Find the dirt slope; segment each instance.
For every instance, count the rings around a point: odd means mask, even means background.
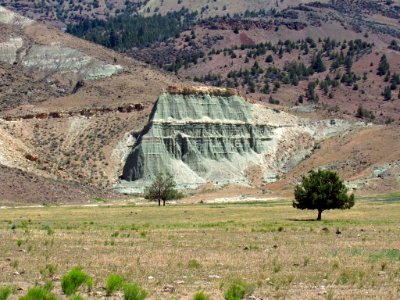
[[[304,161],[288,174],[279,182],[268,186],[271,190],[278,190],[285,189],[292,191],[294,184],[304,175],[314,168],[321,167],[336,171],[356,190],[358,194],[376,194],[392,192],[400,189],[400,126],[371,126],[370,128],[355,130],[347,134],[332,138],[322,143],[308,159]]]
[[[0,165],[0,206],[19,206],[37,204],[35,205],[58,204],[68,204],[90,202],[95,202],[96,198],[116,197],[116,195],[102,191],[96,188],[92,188],[73,182],[61,181],[48,179],[14,168],[10,168]]]
[[[56,194],[71,195],[65,198],[69,201],[74,198],[82,200],[88,198],[90,189],[79,192],[81,185],[63,183],[62,181],[74,181],[95,187],[110,187],[118,178],[121,160],[132,142],[125,138],[127,132],[140,130],[145,123],[153,102],[166,87],[178,83],[178,79],[171,75],[107,49],[65,34],[51,26],[26,20],[2,8],[0,20],[0,30],[3,34],[0,41],[0,78],[1,82],[0,93],[0,140],[0,162],[10,167],[3,169],[0,185],[2,192],[0,198],[9,201],[18,198],[18,192],[14,192],[14,187],[20,184],[27,193],[32,193],[32,197],[25,195],[26,201],[41,202],[53,201]],[[121,70],[109,77],[105,76],[93,79],[86,79],[81,76],[94,66],[99,66],[101,72],[108,73],[104,66],[120,66]],[[80,61],[93,61],[89,65],[75,64]],[[56,60],[62,61],[54,68],[49,70]],[[28,180],[29,177],[35,178],[35,184]],[[66,52],[74,55],[65,56]],[[43,191],[39,190],[43,184]]]

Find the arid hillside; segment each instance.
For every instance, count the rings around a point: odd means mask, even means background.
[[[316,166],[338,172],[342,177],[347,179],[350,187],[354,189],[359,194],[379,194],[392,192],[400,189],[400,164],[399,160],[400,156],[399,146],[400,140],[400,130],[399,126],[369,126],[365,128],[354,130],[327,140],[319,145],[308,159],[304,161],[295,168],[289,173],[282,176],[282,180],[276,183],[269,185],[268,188],[278,191],[287,190],[290,194],[293,187],[298,181],[300,177]]]
[[[124,139],[125,134],[142,128],[154,102],[163,89],[178,82],[175,77],[144,64],[109,50],[63,33],[49,25],[34,22],[0,7],[0,78],[1,82],[0,105],[0,164],[11,168],[15,168],[21,171],[7,171],[11,175],[2,177],[1,190],[3,199],[15,199],[15,191],[12,187],[18,180],[31,182],[31,190],[37,190],[38,195],[33,202],[48,202],[51,197],[55,196],[60,188],[51,180],[71,181],[94,186],[98,189],[109,187],[117,179],[122,157],[128,148],[123,142],[129,143],[129,138]],[[75,195],[71,185],[62,183],[65,189],[72,188],[71,195]],[[38,176],[50,179],[44,182],[34,179]],[[50,189],[41,188],[42,185],[55,187]]]
[[[345,119],[355,126],[344,130],[343,135],[320,140],[315,145],[302,136],[279,140],[277,163],[292,161],[291,154],[298,148],[312,151],[298,165],[273,173],[278,182],[270,184],[259,179],[257,166],[247,168],[239,175],[248,179],[254,192],[282,192],[290,194],[294,184],[311,169],[321,166],[337,170],[354,188],[366,193],[390,192],[399,188],[398,153],[399,95],[400,51],[392,41],[397,41],[398,20],[390,14],[391,10],[381,10],[378,16],[369,11],[368,16],[379,20],[359,32],[348,24],[351,14],[341,13],[338,7],[314,7],[284,10],[271,22],[268,16],[238,19],[222,18],[201,20],[174,38],[150,47],[130,49],[127,53],[119,53],[62,32],[49,24],[33,21],[0,7],[0,166],[4,170],[0,186],[3,203],[57,203],[92,201],[97,197],[110,196],[110,192],[119,180],[126,160],[138,136],[147,123],[155,101],[170,86],[184,86],[202,84],[236,88],[258,112],[266,111],[265,107],[273,108],[264,116],[258,114],[258,118],[283,115],[317,122],[324,118],[329,125],[331,119]],[[382,21],[393,24],[389,33],[374,25]],[[33,191],[18,202],[19,187]],[[389,125],[367,125],[359,121],[380,123]],[[340,16],[347,16],[343,23],[339,22]],[[385,94],[390,89],[390,100]],[[330,18],[325,21],[323,13]]]
[[[46,22],[56,26],[61,29],[65,28],[69,24],[82,20],[83,18],[98,19],[105,19],[109,17],[117,15],[123,12],[135,12],[143,6],[149,0],[106,0],[82,0],[60,1],[52,0],[40,1],[20,0],[2,0],[0,3],[3,6],[13,10],[18,13],[32,19]]]
[[[29,18],[50,23],[60,28],[64,28],[69,24],[76,23],[86,18],[104,20],[110,17],[127,13],[139,13],[145,15],[164,14],[184,8],[199,12],[203,18],[228,14],[242,13],[247,10],[252,11],[275,9],[280,10],[303,3],[309,3],[314,1],[308,0],[285,0],[281,1],[261,0],[250,0],[252,1],[238,0],[231,1],[226,0],[220,1],[200,0],[194,1],[190,0],[171,1],[149,0],[77,0],[65,1],[47,0],[40,3],[36,1],[24,0],[1,0],[0,5],[1,5]],[[325,0],[321,2],[329,2]]]
[[[395,3],[387,4],[377,1],[336,1],[335,4],[325,5],[316,3],[288,8],[278,12],[256,13],[243,17],[219,17],[200,21],[177,37],[147,48],[136,49],[127,52],[132,56],[190,79],[211,85],[231,87],[236,87],[253,100],[264,102],[272,106],[280,105],[294,107],[298,110],[309,110],[314,105],[323,114],[348,118],[361,118],[379,123],[398,122],[400,117],[400,94],[398,77],[400,72],[400,6]]]
[[[156,13],[165,14],[172,11],[177,11],[183,8],[187,8],[192,11],[196,11],[200,13],[201,18],[205,18],[217,16],[223,16],[228,14],[232,15],[237,14],[241,14],[247,11],[252,12],[254,11],[274,9],[278,11],[289,7],[312,2],[311,0],[285,0],[281,1],[267,0],[224,0],[220,1],[200,0],[195,1],[187,0],[172,1],[150,0],[140,9],[141,13],[150,15]],[[327,0],[319,1],[325,3],[330,2]]]

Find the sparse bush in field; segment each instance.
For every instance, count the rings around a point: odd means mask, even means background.
[[[240,279],[235,279],[230,285],[224,294],[224,299],[227,300],[238,300],[243,299],[254,291],[254,286],[247,283]]]
[[[45,268],[39,270],[40,274],[43,276],[49,277],[53,277],[54,276],[57,269],[57,267],[51,264],[47,264]]]
[[[74,295],[70,297],[69,300],[84,300],[84,298],[80,295]]]
[[[76,293],[80,286],[84,284],[86,284],[89,290],[92,287],[93,283],[92,278],[78,267],[72,269],[69,273],[62,278],[61,283],[62,289],[65,294],[69,296],[75,293]]]
[[[209,300],[210,298],[210,296],[205,293],[206,292],[201,291],[199,292],[198,292],[194,295],[193,300]]]
[[[52,235],[54,232],[52,228],[48,225],[43,225],[42,224],[41,229],[46,231],[48,235]]]
[[[340,262],[337,261],[333,262],[332,267],[333,271],[334,270],[339,268],[339,263]]]
[[[346,285],[348,284],[353,285],[357,282],[358,276],[357,272],[355,271],[343,270],[345,271],[342,271],[336,281],[336,284]]]
[[[138,231],[139,229],[139,227],[137,225],[133,224],[132,224],[130,228],[132,231]]]
[[[294,276],[292,275],[288,275],[290,276],[274,276],[270,279],[269,283],[273,286],[275,290],[283,289],[287,289],[293,281],[294,280]]]
[[[307,266],[309,264],[310,258],[307,256],[305,256],[303,260],[303,266]]]
[[[140,285],[136,284],[125,284],[123,288],[124,294],[124,300],[144,300],[147,296],[147,291],[140,287]]]
[[[7,287],[0,287],[0,300],[7,300],[9,296],[13,293],[13,288],[9,286],[5,286]]]
[[[10,266],[14,268],[15,270],[17,268],[19,264],[18,260],[13,260],[12,262],[11,260]]]
[[[196,269],[200,268],[201,266],[200,262],[196,261],[198,260],[193,259],[189,261],[188,266],[189,268]]]
[[[114,292],[121,289],[123,286],[124,281],[122,277],[116,274],[111,274],[113,275],[108,276],[106,283],[106,288],[105,286],[107,296],[109,296]]]
[[[44,288],[38,287],[34,287],[29,289],[26,295],[18,299],[21,300],[56,300],[56,296],[48,290]]]
[[[275,273],[277,273],[281,271],[282,267],[281,263],[276,259],[274,259],[273,262],[273,269]]]
[[[46,281],[43,287],[44,290],[45,288],[45,290],[50,292],[51,291],[53,290],[54,286],[54,285],[53,281],[49,280],[47,281]]]

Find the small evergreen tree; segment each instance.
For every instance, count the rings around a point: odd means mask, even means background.
[[[344,63],[346,70],[347,73],[351,73],[351,71],[353,63],[352,57],[349,55],[347,55],[345,60]]]
[[[308,176],[303,177],[303,182],[295,187],[295,199],[293,202],[293,207],[299,209],[318,210],[318,216],[317,220],[321,220],[321,215],[323,211],[333,209],[349,209],[354,206],[354,194],[347,196],[348,189],[336,173],[328,170],[320,170],[316,171],[311,171]]]
[[[392,98],[392,96],[391,87],[387,86],[388,87],[385,87],[383,92],[384,100],[387,101],[391,100]]]
[[[383,54],[380,60],[379,67],[378,65],[378,70],[377,74],[380,76],[382,76],[386,74],[389,71],[390,67],[385,54]]]
[[[158,201],[158,205],[161,206],[161,199],[164,207],[166,205],[166,201],[174,199],[179,199],[183,198],[183,194],[175,189],[176,184],[172,175],[168,174],[164,176],[163,174],[159,174],[155,179],[150,187],[146,190],[145,194],[145,198],[151,200]]]
[[[322,60],[321,55],[319,52],[317,55],[313,57],[311,64],[311,67],[315,72],[320,73],[325,71],[326,69],[326,68]]]

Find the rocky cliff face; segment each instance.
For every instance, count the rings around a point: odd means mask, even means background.
[[[24,34],[24,30],[36,23],[34,21],[18,15],[0,6],[0,31],[3,35],[3,39],[0,37],[0,62],[17,65],[21,65],[25,71],[40,71],[48,76],[56,73],[74,75],[81,79],[85,79],[92,80],[111,76],[122,71],[122,66],[115,64],[108,64],[98,59],[85,54],[80,51],[59,43],[55,42],[45,45],[33,40]],[[11,25],[14,30],[10,31]]]
[[[246,102],[242,97],[233,93],[222,93],[218,90],[200,88],[180,93],[165,93],[160,96],[153,110],[148,124],[138,137],[126,162],[122,177],[124,181],[116,188],[123,192],[136,191],[149,183],[159,173],[172,173],[180,187],[194,187],[210,181],[219,184],[234,183],[249,184],[248,172],[250,168],[258,167],[261,177],[268,182],[275,181],[280,174],[288,171],[310,154],[318,140],[343,128],[335,122],[323,122],[305,125],[305,122],[283,112],[269,110]]]

